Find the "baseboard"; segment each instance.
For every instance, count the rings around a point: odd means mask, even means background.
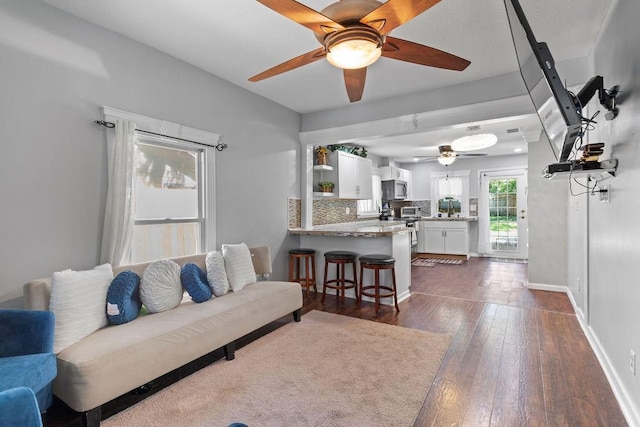
[[[640,427],[640,408],[638,408],[621,381],[602,346],[593,330],[587,323],[583,312],[577,305],[571,292],[567,288],[567,294],[576,314],[577,319],[584,333],[602,368],[622,411],[625,418],[630,427]]]
[[[553,285],[533,283],[529,283],[525,286],[529,289],[536,290],[550,291],[555,292],[559,292],[568,294],[568,288],[565,286]]]
[[[412,295],[408,289],[397,296],[398,302],[399,303],[407,299]]]

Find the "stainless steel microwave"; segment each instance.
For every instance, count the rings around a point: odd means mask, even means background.
[[[421,208],[417,206],[407,206],[405,207],[401,207],[401,218],[417,218],[421,217]]]
[[[403,200],[407,198],[407,182],[399,180],[388,180],[386,181],[382,181],[382,197],[383,201],[390,200]]]

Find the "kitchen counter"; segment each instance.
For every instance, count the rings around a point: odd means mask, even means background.
[[[443,216],[441,217],[423,217],[418,220],[423,221],[463,221],[470,222],[477,221],[478,217],[473,216],[467,217],[451,217]]]
[[[310,235],[324,236],[347,237],[379,237],[392,236],[402,234],[407,234],[411,231],[406,226],[405,220],[389,221],[384,221],[377,220],[373,221],[363,221],[314,226],[308,229],[289,229],[289,233],[293,235],[312,236]]]

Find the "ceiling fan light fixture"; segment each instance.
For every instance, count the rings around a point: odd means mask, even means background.
[[[490,147],[497,143],[497,136],[493,134],[475,134],[456,139],[451,144],[451,148],[455,151],[470,151],[482,149]]]
[[[446,166],[447,166],[453,163],[456,159],[456,157],[454,156],[439,156],[437,159],[440,164]]]
[[[327,35],[324,42],[328,62],[336,67],[343,69],[358,69],[366,67],[374,63],[381,57],[383,40],[381,35],[374,30],[368,27],[352,27]]]

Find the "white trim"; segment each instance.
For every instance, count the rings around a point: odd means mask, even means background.
[[[569,289],[565,286],[553,285],[545,284],[531,283],[527,283],[526,287],[529,289],[555,292],[568,293]]]
[[[121,110],[103,105],[102,112],[105,120],[108,121],[118,119],[129,120],[135,122],[138,129],[157,133],[171,137],[185,139],[214,147],[219,141],[222,135],[211,132],[194,128],[171,122]]]
[[[221,135],[213,132],[202,130],[163,120],[106,106],[102,106],[102,112],[105,121],[122,120],[128,120],[133,121],[138,129],[145,130],[165,135],[169,138],[179,138],[206,145],[203,155],[203,162],[205,169],[202,178],[207,194],[204,200],[204,217],[205,229],[201,246],[206,251],[215,250],[216,246],[216,183],[215,174],[216,152],[213,148],[219,143]],[[144,138],[163,140],[163,138],[150,135],[143,135]],[[166,138],[164,141],[172,142]]]
[[[576,314],[577,319],[584,333],[602,368],[616,398],[623,414],[630,427],[640,427],[640,409],[636,406],[634,401],[630,394],[620,379],[610,360],[592,328],[587,324],[582,312],[578,307],[571,292],[569,290],[567,294]]]
[[[300,136],[304,135],[305,143],[311,145],[324,145],[342,143],[356,143],[361,140],[370,140],[378,137],[418,133],[428,130],[435,130],[470,122],[501,120],[506,117],[531,116],[531,99],[526,95],[520,96],[456,107],[412,114],[336,127],[300,132]]]
[[[411,296],[410,290],[407,289],[407,290],[403,292],[397,296],[397,300],[398,304],[407,299]]]
[[[445,178],[462,178],[461,210],[460,215],[463,216],[469,216],[470,182],[470,170],[452,170],[454,171],[442,172],[433,172],[430,174],[431,208],[432,215],[436,212],[438,212],[438,203],[440,195],[437,190],[438,181]]]

